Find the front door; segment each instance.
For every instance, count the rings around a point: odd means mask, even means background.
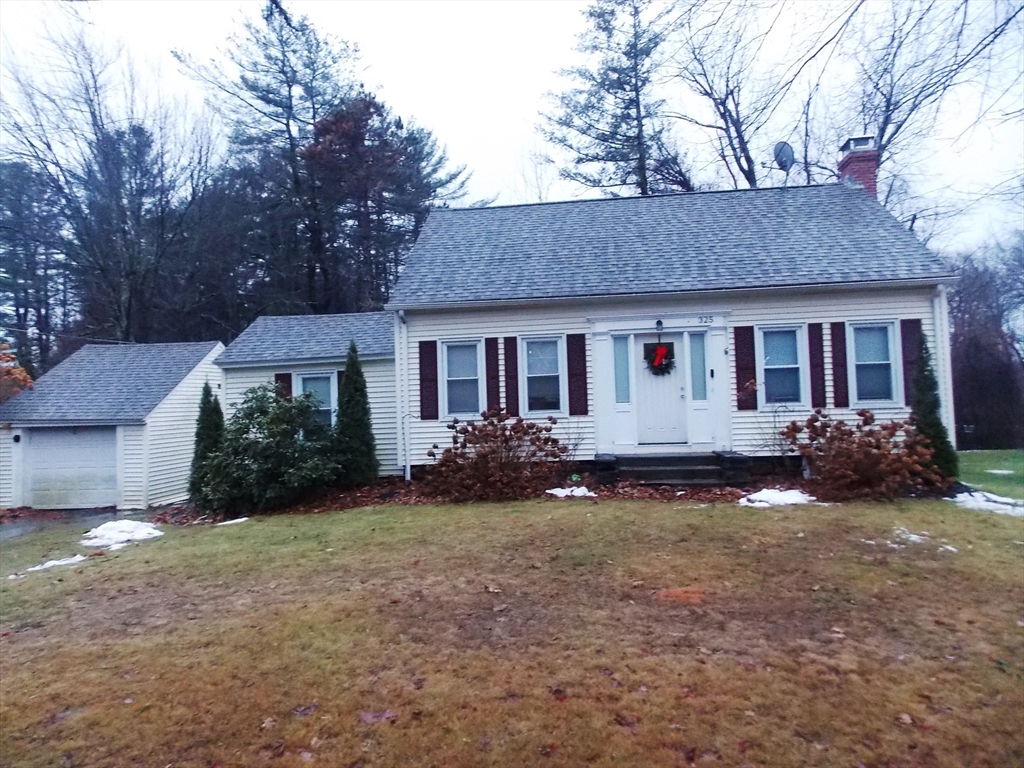
[[[687,442],[687,413],[684,334],[635,335],[636,351],[635,357],[638,367],[636,372],[638,419],[638,435],[640,444],[670,444]]]

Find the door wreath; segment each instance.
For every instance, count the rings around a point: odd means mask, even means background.
[[[659,339],[658,343],[650,343],[644,344],[644,357],[648,370],[653,374],[659,376],[665,375],[671,372],[675,367],[674,342],[663,342]]]

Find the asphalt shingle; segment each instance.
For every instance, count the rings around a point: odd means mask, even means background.
[[[327,315],[264,316],[259,318],[234,340],[215,361],[220,367],[326,361],[345,359],[350,341],[354,340],[361,359],[394,358],[394,319],[390,311]]]
[[[69,425],[142,423],[145,418],[214,348],[219,342],[191,343],[86,345],[37,380],[32,387],[0,406],[0,422],[27,424],[65,423]]]
[[[388,308],[480,302],[852,283],[910,279],[939,279],[950,276],[950,269],[877,202],[860,189],[843,184],[610,199],[472,209],[440,209],[431,213],[406,263]]]

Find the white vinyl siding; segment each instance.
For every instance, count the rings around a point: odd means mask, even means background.
[[[214,394],[221,396],[222,373],[213,361],[224,349],[219,343],[151,412],[146,420],[147,465],[145,471],[148,481],[145,501],[147,506],[157,506],[181,502],[188,498],[188,486],[194,447],[194,438],[203,386],[208,381]],[[130,495],[126,486],[126,505]],[[130,455],[126,445],[126,456]]]
[[[673,315],[714,315],[726,318],[722,331],[711,329],[705,336],[705,362],[708,372],[708,385],[720,394],[727,387],[724,409],[711,414],[718,425],[715,445],[750,454],[765,454],[781,449],[778,434],[792,419],[803,420],[811,413],[806,343],[807,323],[823,323],[826,394],[828,404],[834,403],[830,323],[896,323],[903,318],[921,318],[924,335],[934,344],[936,288],[909,289],[805,290],[718,294],[670,299],[627,298],[468,310],[406,310],[406,324],[399,334],[407,367],[405,406],[408,414],[409,459],[412,465],[430,463],[426,453],[435,444],[443,447],[451,441],[443,414],[439,420],[419,419],[419,342],[453,340],[478,337],[500,337],[502,352],[505,337],[552,338],[572,333],[586,333],[589,416],[560,417],[554,435],[572,444],[577,459],[592,459],[597,449],[598,413],[605,400],[613,411],[616,399],[612,338],[607,338],[609,366],[600,385],[601,401],[595,400],[593,324],[643,317],[654,331],[654,320]],[[732,329],[736,326],[797,329],[802,358],[801,395],[804,404],[777,403],[769,410],[741,411],[737,409]],[[909,412],[898,400],[874,409],[880,420],[905,418]],[[951,418],[951,391],[946,364],[939,372],[944,414]],[[848,422],[856,420],[855,408],[839,409],[829,407],[829,413]],[[503,353],[499,354],[502,405],[506,403]],[[519,358],[520,378],[525,366],[525,356],[520,345]],[[520,410],[527,414],[525,391],[520,391]],[[948,344],[944,340],[939,352],[948,360]],[[848,367],[853,367],[853,351],[848,343]],[[900,367],[894,363],[894,376],[900,376]],[[611,448],[611,440],[602,439],[602,445]]]
[[[419,365],[419,341],[437,341],[439,351],[445,342],[476,337],[482,338],[499,337],[499,365],[500,401],[503,408],[507,402],[504,346],[508,337],[515,337],[517,346],[520,413],[528,420],[526,394],[523,379],[526,363],[522,340],[563,338],[568,334],[586,334],[587,380],[587,396],[590,413],[586,416],[558,416],[553,435],[568,445],[577,459],[593,458],[595,447],[594,391],[592,338],[586,312],[554,308],[518,308],[473,311],[406,312],[406,322],[398,338],[404,338],[404,353],[406,357],[408,394],[405,400],[410,417],[407,422],[410,465],[422,465],[432,461],[426,454],[435,444],[442,448],[450,444],[452,432],[446,428],[445,407],[442,399],[441,416],[438,420],[420,420]],[[563,397],[567,398],[567,385],[563,376]],[[545,415],[537,415],[533,420],[544,421]],[[568,411],[567,399],[562,404],[563,411]],[[443,371],[439,371],[439,380],[443,380]]]
[[[6,428],[0,428],[0,508],[8,508],[13,506],[13,496],[14,492],[13,483],[13,441],[14,431]]]
[[[366,382],[377,455],[382,475],[401,474],[402,468],[397,461],[398,443],[395,369],[394,360],[362,360],[361,364]],[[345,360],[344,355],[336,361],[315,364],[293,365],[286,362],[271,366],[267,366],[223,369],[224,387],[221,401],[228,417],[243,399],[245,391],[260,384],[273,383],[275,374],[289,372],[299,376],[309,374],[322,374],[326,370],[335,370],[334,379],[336,383],[336,371],[344,369]]]
[[[120,498],[118,503],[119,509],[143,509],[149,506],[147,491],[147,428],[143,425],[128,425],[118,427],[118,439]]]

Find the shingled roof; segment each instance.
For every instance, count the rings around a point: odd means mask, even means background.
[[[142,423],[148,415],[220,342],[185,343],[86,345],[37,380],[34,386],[0,406],[0,421],[23,425],[42,424],[105,425]]]
[[[471,209],[441,209],[432,211],[407,261],[388,308],[526,300],[794,286],[946,278],[951,271],[871,196],[846,184],[622,198]]]
[[[286,364],[344,360],[351,340],[355,342],[361,359],[394,359],[394,325],[393,314],[386,312],[323,315],[261,316],[230,344],[215,362],[223,368],[271,364]]]

